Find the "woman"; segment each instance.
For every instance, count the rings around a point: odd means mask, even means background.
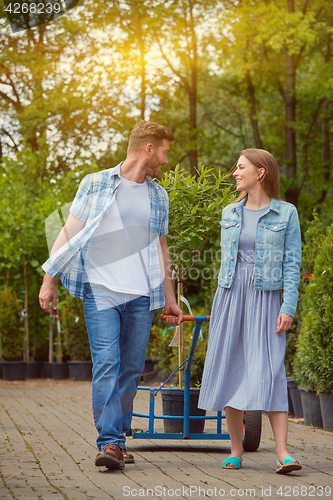
[[[288,403],[286,375],[284,365],[286,331],[290,328],[297,306],[301,256],[301,236],[297,211],[294,206],[279,199],[279,170],[275,159],[269,152],[259,149],[248,149],[241,152],[234,175],[240,196],[223,210],[221,225],[221,265],[217,289],[212,308],[208,346],[198,407],[208,410],[225,410],[231,442],[231,454],[222,464],[223,468],[240,468],[242,461],[242,428],[244,411],[260,410],[268,413],[275,440],[277,459],[277,473],[285,473],[301,469],[301,463],[288,455],[287,447]]]

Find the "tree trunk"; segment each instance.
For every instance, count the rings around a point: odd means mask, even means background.
[[[250,104],[250,117],[252,128],[255,146],[258,149],[262,149],[262,144],[259,131],[258,123],[257,106],[256,101],[255,90],[250,72],[251,71],[247,70],[245,76],[247,87]]]
[[[24,325],[24,329],[23,352],[23,361],[29,362],[29,339],[28,316],[28,297],[27,274],[26,251],[26,244],[25,239],[24,228],[21,233],[21,238],[23,253],[23,278],[24,300],[23,321]],[[21,225],[24,226],[24,223]]]
[[[190,162],[190,171],[191,175],[198,176],[197,167],[198,169],[198,162],[197,139],[197,131],[196,129],[197,125],[196,106],[197,102],[196,101],[196,89],[194,92],[192,87],[192,90],[189,96],[190,104],[190,137],[191,145],[189,150],[188,155]]]
[[[323,203],[325,201],[328,190],[329,183],[330,179],[330,165],[331,161],[330,148],[330,120],[328,114],[329,102],[326,97],[323,106],[325,116],[322,122],[322,155],[323,177],[323,188],[319,200],[317,200],[316,205]]]
[[[24,324],[24,342],[23,361],[29,362],[29,339],[28,316],[28,299],[27,276],[27,270],[26,261],[24,261],[23,266],[23,273],[24,295],[24,314],[23,318]]]
[[[49,328],[49,353],[48,357],[49,363],[53,363],[53,312],[50,313]]]
[[[178,351],[179,367],[183,363],[184,359],[184,344],[183,325],[183,321],[178,327]],[[183,295],[183,274],[181,266],[179,266],[177,274],[177,299],[178,305],[183,311],[183,304],[181,300],[181,296]],[[178,370],[179,378],[179,388],[183,388],[184,384],[184,366]]]
[[[33,348],[32,357],[31,361],[34,362],[36,357],[37,341],[37,332],[35,328],[34,332],[33,341]]]
[[[145,50],[144,41],[142,33],[141,12],[138,15],[138,39],[140,54],[140,63],[141,85],[141,90],[140,95],[141,101],[140,105],[141,117],[142,120],[145,120],[146,98],[146,71]]]
[[[191,175],[197,176],[198,163],[197,128],[197,88],[198,68],[197,66],[198,62],[197,43],[193,15],[193,4],[191,0],[189,3],[191,24],[190,22],[191,34],[191,50],[192,54],[191,63],[191,86],[189,94],[190,116],[190,138],[191,144],[189,152],[190,168]]]
[[[56,344],[57,346],[57,363],[62,363],[63,361],[62,343],[61,332],[60,320],[59,315],[59,311],[56,311],[56,313],[54,316],[55,320],[56,318],[57,330]]]
[[[295,56],[289,53],[288,47],[286,47],[286,86],[284,100],[285,98],[285,152],[286,174],[287,180],[291,181],[296,180],[297,168],[296,141],[296,132],[295,128],[296,116],[296,96],[295,92],[296,88],[296,65]],[[298,188],[296,184],[289,187],[286,192],[286,200],[291,203],[297,206],[299,194]],[[295,12],[294,0],[287,0],[287,7],[289,12]]]

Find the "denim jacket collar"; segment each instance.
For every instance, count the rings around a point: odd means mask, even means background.
[[[248,198],[247,196],[239,202],[235,204],[233,208],[232,207],[232,212],[236,211],[240,218],[242,214],[242,208],[246,202]],[[276,199],[272,198],[271,201],[268,211],[275,211],[278,215],[280,212],[280,201]]]

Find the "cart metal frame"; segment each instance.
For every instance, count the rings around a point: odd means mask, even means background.
[[[192,361],[196,364],[201,371],[202,371],[198,364],[194,360],[194,355],[200,332],[203,322],[211,320],[209,316],[199,316],[185,315],[182,321],[194,321],[196,323],[188,356],[186,360],[175,370],[159,388],[143,387],[138,387],[138,390],[144,390],[149,391],[149,414],[132,413],[136,417],[148,418],[148,432],[134,432],[132,436],[135,439],[189,439],[212,440],[222,439],[229,440],[231,436],[227,433],[222,433],[222,420],[226,417],[218,410],[216,416],[190,416],[190,384]],[[159,415],[155,415],[155,398],[160,391],[166,390],[165,385],[172,377],[176,373],[182,368],[186,363],[184,375],[184,416]],[[163,420],[166,419],[183,419],[183,433],[171,433],[155,432],[154,429],[155,420]],[[190,433],[190,419],[201,420],[216,420],[217,425],[216,433]],[[175,391],[181,391],[178,389],[172,389]]]

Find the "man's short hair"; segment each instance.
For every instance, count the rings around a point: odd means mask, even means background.
[[[175,140],[173,134],[167,128],[162,125],[152,122],[142,120],[136,124],[131,133],[129,140],[128,151],[137,151],[139,150],[148,143],[152,143],[154,147],[159,147],[164,138],[170,142],[172,142]]]

